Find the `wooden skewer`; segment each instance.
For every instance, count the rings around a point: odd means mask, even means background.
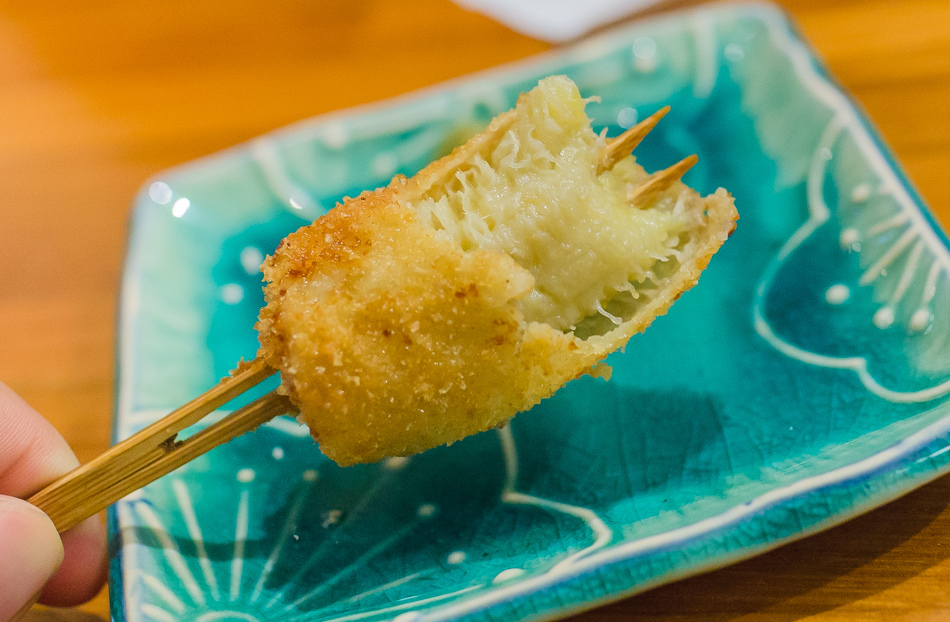
[[[61,533],[130,493],[213,448],[252,429],[275,416],[292,411],[292,406],[287,398],[271,393],[236,411],[217,423],[183,441],[176,441],[177,435],[235,397],[277,372],[262,361],[256,359],[240,366],[233,375],[223,380],[212,389],[153,424],[114,446],[97,458],[65,475],[31,496],[28,501],[47,513]]]
[[[665,106],[608,143],[597,167],[598,174],[610,169],[618,162],[629,155],[655,127],[662,118],[671,110],[671,106]],[[698,157],[694,154],[666,169],[654,174],[645,182],[631,192],[628,198],[633,206],[641,209],[648,206],[651,200],[658,194],[668,189],[698,162]]]
[[[607,144],[607,146],[597,168],[597,175],[612,168],[618,162],[630,154],[654,128],[663,117],[671,110],[671,106],[666,106],[647,118],[630,128]]]
[[[630,201],[633,206],[641,209],[647,207],[652,199],[657,195],[667,190],[698,162],[698,156],[694,154],[684,159],[670,167],[654,174],[644,183],[637,187],[629,196]]]

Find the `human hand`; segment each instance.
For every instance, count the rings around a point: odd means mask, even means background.
[[[78,466],[78,462],[65,441],[52,425],[4,384],[0,382],[0,621],[10,620],[41,593],[40,602],[54,606],[70,606],[79,604],[93,597],[104,583],[106,568],[106,543],[104,529],[98,517],[92,517],[60,536],[50,519],[41,511],[22,499],[56,478]]]

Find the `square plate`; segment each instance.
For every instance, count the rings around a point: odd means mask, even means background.
[[[285,235],[348,196],[386,183],[394,173],[412,173],[514,103],[517,95],[548,74],[565,73],[587,94],[601,97],[587,108],[596,126],[614,134],[668,102],[674,110],[637,152],[647,169],[661,168],[693,152],[701,158],[686,180],[706,193],[722,184],[733,192],[742,217],[738,228],[693,291],[609,362],[615,369],[610,382],[582,377],[505,428],[406,459],[341,469],[322,457],[303,427],[281,419],[214,451],[118,503],[111,511],[113,614],[115,620],[355,620],[534,619],[561,616],[746,557],[823,529],[900,495],[948,470],[950,441],[950,259],[947,240],[865,119],[774,7],[722,4],[656,18],[555,53],[381,104],[310,120],[164,173],[144,188],[136,203],[122,294],[117,438],[125,437],[203,391],[258,348],[253,323],[262,302],[259,262]]]

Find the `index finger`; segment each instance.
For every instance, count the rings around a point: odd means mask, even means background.
[[[0,494],[24,498],[32,494],[53,480],[78,466],[78,461],[64,439],[51,424],[4,384],[0,381]]]

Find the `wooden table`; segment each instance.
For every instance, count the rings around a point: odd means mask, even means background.
[[[277,0],[253,4],[204,0],[64,2],[60,0],[0,1],[0,345],[0,377],[55,423],[84,461],[104,450],[108,444],[113,395],[114,310],[130,201],[142,181],[155,172],[315,114],[383,98],[538,52],[550,47],[442,0]],[[580,616],[585,620],[802,620],[950,619],[950,479],[943,478],[896,502],[838,528],[727,569],[665,587]],[[945,225],[950,219],[950,0],[785,0],[785,5],[840,79],[864,105]],[[89,619],[87,612],[34,612],[44,619]],[[82,610],[107,617],[105,591]]]

